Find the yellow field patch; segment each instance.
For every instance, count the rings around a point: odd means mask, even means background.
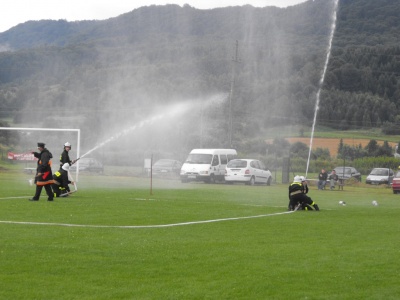
[[[316,150],[318,148],[325,148],[329,149],[330,154],[333,158],[337,156],[338,148],[340,142],[340,138],[313,138],[312,150]],[[344,138],[343,143],[352,147],[355,147],[360,145],[364,148],[370,141],[370,139],[360,139]],[[302,142],[308,146],[310,145],[310,138],[306,137],[293,137],[291,138],[284,138],[291,144],[298,142]],[[393,142],[389,142],[389,145],[394,148],[397,144]],[[381,146],[383,145],[384,141],[376,141]],[[273,140],[268,140],[267,143],[272,143]]]

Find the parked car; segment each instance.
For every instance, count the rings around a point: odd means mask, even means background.
[[[389,184],[392,182],[394,175],[394,171],[388,168],[374,168],[367,177],[366,179],[366,183],[369,184]]]
[[[174,175],[179,175],[182,165],[183,164],[179,161],[171,159],[161,159],[157,161],[156,161],[152,167],[153,175],[167,176]]]
[[[225,174],[225,181],[228,183],[240,182],[248,185],[261,184],[265,184],[270,185],[272,181],[272,175],[270,171],[266,169],[265,165],[261,161],[254,159],[234,159],[229,161],[226,167]]]
[[[102,163],[96,159],[94,158],[89,158],[83,157],[85,158],[80,158],[76,163],[72,165],[70,169],[71,171],[75,171],[78,165],[79,165],[79,171],[85,171],[90,172],[103,173],[104,171],[104,167]]]
[[[394,176],[392,181],[392,185],[393,193],[395,194],[400,193],[400,169]]]
[[[341,179],[346,180],[351,178],[355,178],[356,180],[361,181],[361,173],[354,168],[355,167],[349,167],[341,166],[334,168],[334,169],[340,180]]]
[[[182,183],[186,183],[192,181],[202,181],[206,183],[214,183],[217,181],[224,181],[225,177],[225,170],[228,162],[237,157],[237,151],[234,149],[193,149],[189,154],[182,166],[180,173],[180,178]]]

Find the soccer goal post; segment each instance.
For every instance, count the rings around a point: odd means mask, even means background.
[[[80,156],[80,129],[70,129],[50,128],[31,128],[11,127],[0,127],[0,130],[24,131],[26,132],[37,131],[58,132],[76,132],[77,134],[77,145],[76,143],[77,158],[81,157]],[[78,181],[79,171],[79,161],[78,159],[76,171],[75,177],[76,175],[76,181]],[[41,141],[36,141],[39,142],[43,142]]]

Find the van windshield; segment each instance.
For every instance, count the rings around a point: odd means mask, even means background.
[[[212,159],[212,155],[210,154],[189,154],[189,155],[185,162],[191,164],[210,164]]]

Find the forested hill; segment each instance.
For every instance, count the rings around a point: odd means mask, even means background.
[[[338,14],[337,27],[333,44],[332,54],[324,87],[323,99],[319,116],[319,123],[338,128],[344,129],[358,127],[382,127],[386,133],[400,134],[400,48],[398,36],[400,32],[400,1],[392,0],[373,1],[357,0],[341,0]]]
[[[115,120],[141,119],[157,106],[178,101],[193,101],[221,94],[226,98],[232,92],[234,138],[239,140],[243,135],[258,136],[263,128],[285,124],[310,124],[313,116],[316,96],[327,49],[333,14],[334,1],[312,0],[287,8],[243,6],[201,10],[186,5],[182,7],[173,5],[143,7],[109,20],[75,22],[43,20],[26,22],[0,34],[0,107],[0,117],[12,117],[14,122],[52,124],[59,116],[75,118],[84,130],[96,129],[93,134],[101,135]],[[340,128],[382,126],[388,127],[398,121],[400,99],[400,52],[397,40],[400,35],[399,17],[400,3],[396,0],[340,0],[332,54],[321,98],[319,124]],[[224,140],[214,138],[220,134],[225,137],[229,119],[226,101],[221,106],[208,112],[210,127],[203,129],[210,145],[227,144]],[[188,120],[180,120],[180,131],[195,132],[201,112],[193,112]],[[188,135],[188,139],[196,140],[196,134]],[[67,126],[60,121],[58,126]]]

